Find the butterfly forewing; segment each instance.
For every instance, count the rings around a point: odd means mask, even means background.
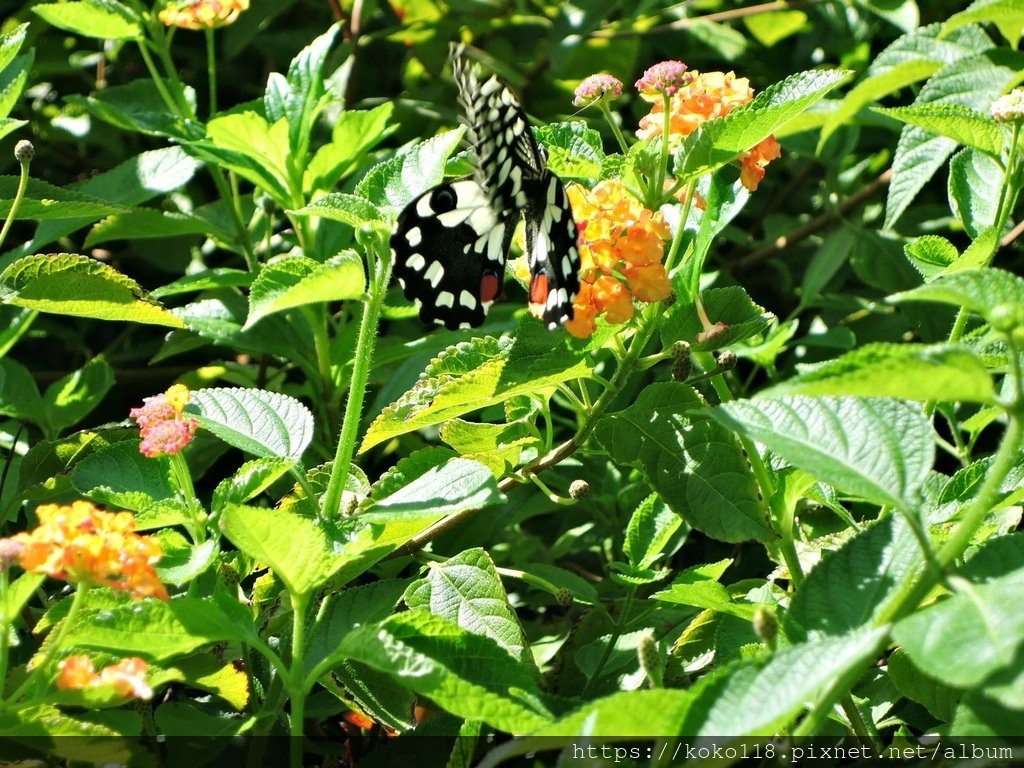
[[[508,222],[497,219],[484,191],[475,180],[463,180],[436,186],[412,201],[400,214],[390,243],[394,256],[394,270],[407,298],[415,302],[423,323],[443,324],[450,329],[479,326],[484,321],[487,310],[500,291],[504,275],[505,260],[512,229]]]
[[[476,179],[441,184],[412,201],[400,215],[391,242],[395,257],[395,270],[407,297],[419,306],[421,319],[454,328],[481,325],[491,302],[500,293],[510,236],[520,215],[525,214],[527,255],[531,274],[530,301],[539,306],[547,327],[554,329],[573,317],[572,302],[579,288],[577,230],[562,182],[547,170],[545,156],[532,134],[527,118],[513,92],[497,75],[484,73],[480,65],[463,57],[461,49],[453,49],[453,68],[469,136],[477,161]]]

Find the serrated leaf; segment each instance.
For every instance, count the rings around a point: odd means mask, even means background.
[[[463,456],[479,461],[489,467],[496,477],[503,477],[509,468],[520,465],[524,451],[541,448],[542,441],[535,426],[528,420],[524,419],[502,424],[475,423],[459,419],[451,419],[444,424],[440,432],[440,438]]]
[[[182,321],[159,305],[146,299],[144,291],[135,281],[106,265],[85,256],[74,254],[57,254],[49,256],[28,256],[13,263],[0,274],[0,298],[6,303],[50,313],[112,321],[133,322],[179,328],[184,327]]]
[[[528,671],[490,638],[474,634],[424,611],[407,611],[377,624],[357,628],[342,640],[339,650],[348,657],[388,674],[418,693],[431,699],[446,711],[463,718],[485,722],[500,730],[519,733],[534,731],[550,722],[551,715]]]
[[[670,507],[693,527],[720,541],[769,540],[774,535],[766,520],[756,486],[741,448],[735,437],[710,418],[706,405],[691,388],[674,381],[650,384],[628,408],[607,416],[598,423],[594,434],[614,460],[636,466]]]
[[[344,223],[354,228],[359,227],[366,223],[376,221],[383,221],[387,218],[377,206],[360,196],[343,193],[331,193],[320,198],[314,203],[298,209],[287,212],[299,216],[315,216]]]
[[[775,315],[756,304],[741,286],[729,286],[722,288],[713,288],[701,293],[701,300],[707,317],[714,323],[722,322],[727,326],[701,342],[696,339],[704,329],[695,303],[679,301],[672,307],[662,327],[662,344],[667,348],[676,340],[687,340],[694,351],[712,351],[738,342],[765,332],[776,320]]]
[[[536,732],[537,737],[549,739],[553,737],[596,737],[607,736],[630,737],[654,737],[678,733],[686,713],[694,698],[694,688],[683,690],[639,690],[619,692],[586,702],[575,710]],[[503,755],[522,754],[543,747],[543,742],[534,743],[529,738],[509,743]]]
[[[1024,307],[1024,279],[1012,273],[994,268],[964,270],[942,276],[931,282],[889,297],[889,302],[933,301],[973,311],[991,322],[992,312],[998,307],[1012,305]]]
[[[187,583],[207,569],[214,562],[219,551],[217,539],[209,539],[199,544],[193,544],[187,541],[179,534],[165,529],[157,535],[162,547],[163,554],[156,570],[161,581],[179,586]]]
[[[400,210],[412,200],[442,180],[445,162],[462,139],[464,129],[460,127],[414,145],[407,150],[378,164],[369,170],[356,186],[355,194],[364,198],[377,207],[389,206]]]
[[[262,458],[246,462],[230,477],[218,484],[214,491],[211,503],[211,510],[216,513],[230,503],[241,504],[260,494],[297,465],[296,459]]]
[[[930,133],[950,138],[958,144],[975,148],[997,159],[1001,154],[1004,141],[1002,131],[989,115],[960,104],[926,102],[903,107],[886,108],[882,107],[874,107],[875,111],[920,128]]]
[[[72,484],[82,495],[101,503],[135,511],[141,511],[155,502],[175,498],[177,491],[171,482],[170,459],[166,457],[149,458],[140,454],[138,442],[131,441],[121,441],[103,448],[81,459],[74,467],[71,477]]]
[[[587,374],[592,364],[588,354],[589,344],[572,341],[561,335],[548,333],[539,322],[531,319],[522,322],[515,336],[477,338],[448,348],[427,369],[413,388],[381,412],[368,429],[359,450],[363,452],[385,440],[415,430],[441,423],[469,412]]]
[[[876,343],[869,344],[762,391],[759,395],[772,397],[785,394],[874,396],[921,401],[996,403],[996,394],[993,382],[983,360],[966,347],[946,344],[928,345]]]
[[[950,162],[948,192],[951,208],[971,237],[978,239],[980,234],[988,229],[992,229],[997,238],[999,233],[994,231],[999,208],[999,198],[1003,183],[1004,173],[998,161],[975,150],[966,149],[954,155]],[[987,253],[983,254],[984,262],[971,266],[987,266],[995,249],[992,241]]]
[[[904,252],[908,259],[927,281],[942,273],[959,258],[959,252],[951,242],[941,236],[933,235],[926,235],[917,238],[905,245]]]
[[[936,72],[922,88],[915,100],[915,106],[926,104],[958,104],[978,111],[987,110],[991,103],[1016,77],[1017,72],[1024,64],[1024,57],[1007,51],[994,54],[986,53],[957,59]],[[954,140],[941,136],[937,136],[914,126],[906,125],[902,130],[892,165],[893,176],[889,186],[884,227],[891,229],[916,196],[943,164],[957,146]]]
[[[267,565],[286,586],[292,595],[307,595],[331,577],[345,562],[345,558],[334,554],[325,533],[310,519],[283,511],[228,503],[223,512],[220,525],[228,539],[240,549],[258,562]]]
[[[794,596],[790,608],[785,615],[786,635],[796,642],[802,642],[811,637],[826,635],[841,635],[869,625],[879,612],[885,608],[894,591],[918,573],[924,562],[920,546],[910,526],[902,516],[889,515],[845,542],[839,550],[825,553],[822,561],[812,569]]]
[[[711,172],[734,159],[780,129],[787,123],[846,80],[850,73],[840,70],[816,70],[794,74],[764,90],[751,101],[729,113],[726,117],[709,121],[684,140],[676,156],[673,174],[679,182],[685,182]]]
[[[575,121],[549,124],[536,129],[536,138],[548,151],[547,165],[550,171],[565,179],[583,179],[589,181],[600,174],[604,157],[602,142],[599,132],[589,128],[583,121]]]
[[[930,425],[920,408],[903,402],[879,398],[817,398],[793,396],[729,402],[710,410],[710,415],[724,425],[760,443],[782,459],[840,490],[883,504],[909,509],[917,508],[917,496],[931,469],[934,457],[934,436]]]
[[[650,568],[663,554],[664,549],[682,524],[682,519],[671,510],[657,494],[651,494],[639,504],[631,517],[626,529],[623,550],[633,568],[638,570]]]
[[[25,41],[29,25],[27,22],[14,27],[5,34],[0,34],[0,72],[4,69],[14,60]]]
[[[252,282],[252,274],[243,270],[228,268],[214,268],[198,273],[184,276],[164,286],[153,290],[150,295],[155,298],[160,298],[187,293],[195,293],[223,288],[240,287],[247,287]]]
[[[335,24],[304,47],[290,62],[287,77],[286,86],[275,90],[285,97],[279,100],[274,97],[273,78],[269,81],[265,103],[268,115],[272,122],[283,116],[287,118],[288,128],[288,145],[294,158],[306,158],[308,151],[309,141],[313,126],[312,122],[322,107],[321,99],[325,93],[322,72],[330,49],[341,28],[341,24]]]
[[[1005,39],[1015,46],[1020,37],[1024,26],[1024,10],[1016,0],[976,0],[968,8],[953,15],[943,24],[943,33],[948,33],[964,25],[980,23],[992,23],[996,25]]]
[[[139,78],[120,85],[111,85],[83,96],[71,93],[67,98],[69,102],[98,119],[122,130],[153,136],[167,137],[187,141],[203,139],[204,130],[201,124],[186,120],[169,111],[154,80]],[[183,95],[191,107],[195,110],[195,94],[193,89],[186,86]]]
[[[240,605],[235,598],[221,594],[213,598],[179,597],[170,602],[148,599],[95,609],[85,608],[75,615],[62,642],[62,647],[79,647],[131,653],[158,662],[190,653],[206,645],[219,642],[260,642],[247,609]]]
[[[725,586],[718,581],[732,560],[724,560],[717,563],[694,566],[683,571],[675,578],[670,586],[653,594],[652,599],[670,603],[689,605],[735,616],[748,621],[752,619],[757,609],[753,603],[735,601]]]
[[[285,395],[257,389],[227,388],[210,388],[192,392],[185,412],[199,420],[201,426],[229,444],[246,452],[264,458],[299,458],[312,440],[314,427],[312,415],[301,402]]]
[[[52,26],[87,37],[108,40],[129,40],[142,38],[143,31],[138,19],[125,13],[119,13],[107,6],[88,0],[82,0],[77,2],[48,3],[34,5],[31,10]]]
[[[243,330],[247,330],[265,316],[304,305],[358,298],[363,295],[366,282],[361,258],[355,251],[345,250],[323,263],[301,256],[293,256],[276,260],[264,266],[252,283],[249,298],[250,312]]]
[[[914,666],[905,650],[897,647],[887,658],[887,672],[892,684],[901,695],[924,706],[935,717],[942,722],[949,722],[953,717],[956,705],[962,696],[962,692],[943,684],[937,679],[924,674]]]
[[[466,550],[443,562],[433,562],[429,564],[427,575],[409,586],[404,596],[406,603],[411,610],[421,609],[454,623],[471,632],[491,638],[513,658],[528,668],[536,669],[528,641],[508,598],[491,558],[484,550],[476,548]]]
[[[124,206],[115,202],[97,198],[73,189],[64,189],[36,180],[30,179],[22,200],[15,215],[15,220],[34,220],[55,222],[67,219],[86,218],[91,220],[124,211]],[[18,177],[12,176],[0,177],[0,216],[6,217],[10,212],[19,182]]]
[[[416,514],[427,511],[437,515],[446,515],[466,509],[475,509],[503,501],[504,497],[498,489],[494,476],[483,464],[468,459],[454,458],[439,466],[430,468],[390,494],[378,499],[368,511],[387,515]]]
[[[331,142],[319,148],[311,160],[306,170],[304,188],[315,190],[328,190],[334,187],[338,180],[352,172],[360,160],[367,152],[393,132],[393,127],[387,127],[394,108],[393,102],[385,102],[370,110],[346,110],[339,115],[332,129]]]
[[[145,208],[141,208],[110,216],[97,223],[90,231],[85,241],[85,247],[89,248],[104,242],[125,239],[142,239],[212,234],[223,240],[230,240],[233,234],[225,230],[209,231],[215,229],[209,220],[181,213]]]
[[[887,627],[810,642],[779,649],[764,666],[748,662],[727,669],[726,673],[712,676],[700,685],[679,732],[702,736],[747,736],[770,735],[784,728],[795,719],[806,704],[849,671],[863,666],[872,660],[878,646],[885,639]]]
[[[1024,612],[1018,609],[1024,600],[1024,569],[1018,569],[1009,574],[982,584],[959,583],[959,592],[900,621],[893,629],[893,638],[903,647],[916,666],[926,673],[951,685],[962,688],[976,686],[999,669],[1011,668],[1024,640]],[[950,659],[958,659],[958,664],[950,664]]]

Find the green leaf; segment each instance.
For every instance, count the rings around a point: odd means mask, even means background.
[[[290,256],[273,261],[263,267],[253,282],[249,297],[250,309],[249,316],[243,329],[246,330],[267,315],[301,306],[362,297],[366,282],[362,260],[355,251],[345,250],[323,263],[301,256]]]
[[[780,10],[772,12],[748,15],[743,18],[744,25],[753,37],[764,47],[769,48],[803,29],[808,20],[807,14],[798,10]]]
[[[330,595],[322,603],[308,639],[305,671],[312,676],[318,668],[322,669],[329,668],[346,658],[338,652],[340,643],[346,635],[360,626],[383,621],[393,613],[407,586],[407,580],[388,579],[348,588],[339,593]]]
[[[682,519],[669,508],[657,494],[652,494],[641,502],[631,517],[626,529],[623,551],[633,569],[640,570],[651,568],[664,554],[665,548],[672,540],[683,523]]]
[[[984,53],[957,59],[936,72],[922,88],[915,100],[915,106],[930,104],[958,104],[977,111],[987,110],[992,100],[1001,94],[1015,79],[1019,70],[1024,64],[1024,55],[1002,51],[997,53]],[[892,164],[893,173],[888,192],[884,229],[892,229],[900,217],[957,146],[957,142],[944,136],[938,136],[915,126],[907,125],[902,130]]]
[[[292,596],[307,595],[326,581],[345,562],[343,558],[332,553],[330,543],[324,533],[312,520],[284,511],[229,503],[224,509],[221,520],[221,528],[232,543],[259,563],[266,564],[285,585]]]
[[[110,85],[85,96],[72,94],[66,98],[70,103],[94,116],[98,119],[122,130],[153,136],[174,138],[178,140],[195,141],[203,138],[204,130],[200,124],[185,120],[169,111],[157,85],[151,79],[141,78],[119,85]],[[195,109],[195,95],[193,89],[186,87],[184,93],[186,101]]]
[[[194,579],[214,563],[219,552],[217,539],[209,539],[200,544],[193,544],[175,531],[164,529],[158,535],[163,554],[156,568],[158,575],[163,582],[180,586]]]
[[[915,239],[904,246],[904,252],[908,259],[927,281],[942,273],[959,258],[960,254],[954,245],[943,237],[935,235],[925,235]]]
[[[504,424],[474,423],[459,419],[450,419],[440,429],[440,438],[463,456],[479,461],[489,467],[494,475],[500,478],[525,461],[538,455],[543,442],[535,426],[527,418]]]
[[[93,609],[87,607],[76,614],[62,642],[62,647],[79,647],[134,654],[156,662],[165,661],[194,651],[206,645],[222,642],[260,643],[247,609],[240,605],[235,598],[220,594],[212,598],[179,597],[169,602],[152,599],[128,602],[118,606]]]
[[[932,282],[891,296],[888,300],[895,303],[914,301],[934,301],[975,312],[988,321],[992,319],[993,310],[1015,305],[1024,308],[1024,279],[1012,273],[995,268],[963,270],[940,277]]]
[[[0,358],[0,414],[30,420],[41,426],[46,424],[46,413],[44,403],[31,372],[19,362],[9,358]]]
[[[189,149],[204,160],[219,160],[227,167],[273,196],[280,204],[289,201],[288,140],[289,127],[283,117],[272,124],[260,115],[251,110],[217,117],[207,122],[207,142],[189,144]]]
[[[260,458],[245,463],[230,477],[218,484],[214,491],[211,503],[211,511],[216,512],[222,509],[229,503],[242,504],[266,490],[285,474],[297,466],[297,460],[290,458]]]
[[[694,688],[622,691],[586,702],[577,709],[536,732],[538,742],[527,738],[509,742],[503,755],[520,754],[553,746],[551,737],[599,737],[606,736],[629,737],[661,737],[665,734],[679,733],[687,711],[694,699]]]
[[[897,647],[887,658],[887,671],[890,679],[898,692],[905,697],[922,705],[941,722],[949,722],[953,718],[956,706],[963,693],[944,684],[937,679],[924,674],[914,666],[905,650]]]
[[[590,128],[582,120],[545,125],[536,130],[536,138],[548,151],[547,165],[549,170],[564,179],[577,179],[589,181],[600,175],[604,155],[602,139],[599,132]]]
[[[677,154],[673,173],[678,182],[686,182],[714,171],[767,138],[847,79],[850,73],[840,70],[815,70],[795,74],[767,88],[745,105],[734,110],[725,117],[709,121],[684,140]]]
[[[924,561],[920,546],[904,516],[889,515],[847,541],[838,551],[826,552],[821,562],[812,569],[794,596],[785,617],[786,634],[793,642],[804,642],[810,637],[841,635],[869,625],[887,605],[894,592],[919,573]]]
[[[669,587],[653,594],[652,599],[665,602],[693,606],[731,615],[749,621],[753,618],[758,607],[752,603],[735,601],[725,586],[718,580],[733,560],[724,560],[717,563],[694,566],[683,571],[675,578]]]
[[[70,219],[83,218],[94,220],[104,216],[125,211],[124,206],[114,202],[100,199],[73,189],[62,189],[37,180],[29,180],[24,196],[15,215],[15,220],[34,220],[55,222]],[[0,177],[0,215],[6,218],[10,212],[18,185],[18,178],[13,176]]]
[[[946,344],[928,345],[876,343],[866,345],[761,392],[761,396],[777,396],[786,394],[876,396],[921,401],[995,403],[996,395],[992,379],[983,360],[966,347]]]
[[[81,420],[99,405],[114,383],[113,370],[102,357],[94,357],[84,367],[61,378],[49,386],[43,396],[48,422],[52,431],[58,433]]]
[[[592,364],[588,352],[591,343],[572,341],[562,334],[550,334],[541,323],[530,318],[521,324],[515,336],[483,337],[451,346],[431,363],[414,387],[382,411],[367,430],[359,450],[363,452],[388,439],[415,430],[435,425],[475,410],[507,400],[518,395],[534,393],[543,388],[588,374]]]
[[[782,459],[840,490],[878,503],[912,509],[917,507],[917,496],[931,469],[934,457],[933,431],[920,408],[903,402],[879,398],[817,398],[794,396],[729,402],[710,410],[710,415],[726,426],[760,443]]]
[[[46,3],[33,6],[31,10],[52,26],[87,37],[108,40],[140,39],[144,33],[139,19],[120,4],[115,6],[90,0],[82,0],[78,2]]]
[[[406,590],[404,598],[410,610],[421,609],[456,624],[469,631],[492,639],[512,657],[527,668],[536,670],[529,643],[513,609],[490,556],[483,549],[473,548],[462,552],[446,561],[429,563],[427,576],[415,582]]]
[[[364,198],[377,207],[389,206],[400,210],[420,194],[441,182],[445,163],[463,136],[464,128],[458,128],[414,145],[407,150],[378,164],[369,170],[356,186],[355,194]]]
[[[783,729],[796,718],[806,705],[844,675],[873,661],[888,629],[883,628],[819,640],[779,649],[764,666],[748,662],[733,667],[725,674],[711,677],[695,691],[695,698],[679,731],[697,736],[749,736],[770,735]]]
[[[1024,613],[1019,609],[1024,599],[1024,569],[1019,568],[1011,573],[983,584],[973,585],[967,582],[957,582],[959,592],[900,621],[893,629],[893,638],[902,646],[917,667],[927,674],[955,687],[966,688],[976,686],[998,670],[1012,669],[1024,639]],[[957,659],[957,664],[951,664],[950,659]]]
[[[164,286],[153,290],[150,295],[155,298],[160,298],[189,293],[194,293],[232,287],[245,287],[251,284],[252,274],[243,270],[228,268],[213,268],[202,272],[184,276]]]
[[[723,322],[727,327],[698,342],[698,336],[704,330],[695,303],[679,301],[671,308],[662,328],[662,344],[667,348],[676,340],[687,340],[694,351],[712,351],[738,342],[765,332],[776,320],[776,316],[755,303],[741,286],[710,289],[701,293],[702,304],[709,319],[714,323]]]
[[[1024,10],[1016,0],[976,0],[967,9],[953,15],[943,24],[943,35],[965,25],[983,23],[993,23],[1008,42],[1015,47],[1024,26]]]
[[[991,539],[983,543],[958,570],[959,575],[977,583],[990,581],[1019,568],[1024,567],[1024,532],[1018,532]],[[982,464],[982,470],[988,470],[989,464]]]
[[[34,60],[34,51],[27,54],[15,57],[6,67],[0,67],[0,117],[6,118],[16,105],[21,96],[29,77]]]
[[[482,721],[500,730],[518,733],[530,732],[548,724],[552,717],[527,669],[490,638],[474,634],[427,612],[418,610],[402,613],[376,625],[361,626],[344,637],[338,650],[347,657],[390,675],[419,694],[428,697],[446,711],[465,719]]]
[[[1000,191],[1003,184],[1003,171],[998,161],[977,151],[967,149],[956,154],[950,162],[948,189],[951,208],[972,238],[977,238],[984,230],[995,227],[999,204]],[[990,248],[984,263],[976,266],[987,266],[994,248]]]
[[[709,417],[707,406],[690,387],[673,381],[650,384],[628,408],[607,416],[598,423],[594,434],[615,461],[636,466],[670,507],[693,527],[720,541],[770,540],[773,535],[758,497],[757,488],[740,445],[733,435]]]
[[[299,458],[312,440],[314,428],[312,414],[301,402],[285,395],[257,389],[227,388],[209,388],[192,392],[186,412],[199,420],[201,427],[209,430],[230,445],[251,454],[265,458]]]
[[[379,208],[362,197],[344,193],[331,193],[320,198],[314,203],[299,209],[287,211],[288,213],[300,216],[317,216],[327,219],[344,223],[354,228],[359,227],[366,223],[385,220],[385,215]]]
[[[1002,130],[989,115],[961,104],[926,102],[903,107],[888,108],[874,107],[875,111],[905,123],[916,126],[929,133],[948,137],[958,144],[977,149],[986,154],[998,159],[1001,154],[1004,141]]]
[[[140,511],[157,501],[176,498],[177,489],[171,482],[170,458],[166,457],[149,458],[141,455],[137,441],[121,441],[105,447],[82,458],[74,467],[71,477],[74,487],[85,496],[97,502],[135,511]]]
[[[7,267],[0,275],[0,300],[14,305],[56,314],[113,321],[133,322],[178,328],[183,327],[182,321],[159,305],[147,299],[143,290],[135,281],[106,265],[85,256],[73,254],[58,254],[47,256],[31,256],[23,258]]]
[[[370,110],[346,110],[339,115],[332,130],[331,142],[319,148],[311,160],[305,174],[305,188],[313,190],[331,190],[339,180],[353,171],[368,151],[391,134],[394,130],[387,126],[394,108],[394,102],[385,102]]]
[[[231,241],[233,234],[210,220],[197,216],[145,208],[141,208],[110,216],[97,223],[90,231],[84,246],[89,247],[114,240],[129,240],[172,237],[187,235],[208,235],[216,237],[223,241]]]
[[[26,39],[29,24],[26,22],[14,27],[5,34],[0,34],[0,71],[4,70],[15,58],[20,50]]]
[[[505,500],[498,488],[493,474],[481,463],[467,459],[455,458],[438,467],[432,467],[390,494],[377,500],[364,514],[379,513],[384,517],[402,514],[418,514],[425,511],[438,515],[447,515],[460,511],[488,506]]]

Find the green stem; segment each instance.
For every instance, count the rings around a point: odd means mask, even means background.
[[[29,167],[32,159],[27,159],[23,160],[19,159],[20,169],[20,178],[16,193],[7,216],[0,233],[0,247],[3,244],[18,210],[24,198],[29,177]]]
[[[372,276],[370,294],[364,306],[356,345],[355,354],[340,438],[338,444],[327,490],[325,494],[322,508],[324,516],[335,516],[338,512],[354,452],[360,424],[367,381],[375,348],[379,318],[391,272],[391,257],[380,254],[376,274]],[[368,259],[378,260],[379,245],[367,250]]]
[[[291,666],[288,676],[288,688],[290,700],[290,761],[292,768],[302,768],[304,710],[306,687],[304,664],[304,639],[308,596],[304,594],[292,594],[293,620]]]
[[[185,499],[186,507],[189,512],[189,519],[188,529],[194,543],[199,544],[206,540],[205,512],[196,495],[189,469],[183,456],[180,452],[170,456],[171,469],[176,482]]]
[[[598,104],[600,109],[611,128],[617,142],[623,154],[628,153],[629,147],[611,112],[605,99],[601,99]]]
[[[16,703],[25,691],[41,672],[49,667],[60,648],[62,642],[83,604],[90,587],[86,584],[78,583],[68,613],[55,631],[55,635],[47,642],[47,649],[43,658],[39,663],[34,665],[31,671],[22,683],[5,702]]]
[[[210,117],[216,115],[218,107],[217,102],[217,64],[215,52],[215,40],[214,29],[211,27],[206,27],[205,32],[207,55],[209,102],[209,113]]]
[[[9,645],[11,630],[13,623],[10,615],[9,570],[5,565],[0,567],[0,610],[3,610],[0,614],[0,702],[3,702],[9,654]]]
[[[631,610],[635,595],[636,587],[629,587],[626,595],[621,614],[614,624],[613,630],[609,637],[602,654],[594,670],[593,674],[589,677],[580,694],[581,698],[586,696],[595,681],[599,678],[613,651],[615,644],[622,633]]]

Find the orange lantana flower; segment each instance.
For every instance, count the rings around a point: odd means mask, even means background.
[[[670,230],[661,213],[648,210],[630,194],[621,180],[608,179],[600,182],[592,190],[573,184],[568,187],[568,195],[579,230],[580,272],[581,288],[574,301],[574,318],[565,325],[568,333],[584,339],[594,332],[596,316],[603,314],[610,323],[625,323],[633,314],[633,298],[651,302],[664,300],[672,290],[663,264],[664,242],[670,238]]]
[[[185,385],[178,384],[170,387],[165,393],[144,399],[144,406],[131,409],[129,416],[135,419],[139,426],[141,439],[140,452],[149,457],[155,457],[176,454],[190,443],[198,426],[198,421],[190,417],[184,417],[184,408],[190,398],[191,393]]]
[[[179,2],[172,2],[158,14],[163,25],[195,30],[220,27],[233,23],[241,13],[249,8],[249,0],[179,0]]]
[[[106,667],[97,674],[92,659],[84,655],[74,655],[60,662],[56,685],[59,690],[81,690],[92,687],[109,686],[120,696],[149,700],[153,693],[146,680],[148,666],[143,659],[136,657],[127,658]]]
[[[86,501],[77,501],[69,505],[42,505],[35,510],[40,524],[34,531],[16,534],[12,540],[22,547],[18,555],[20,565],[27,571],[44,574],[56,579],[111,588],[129,592],[136,598],[152,596],[166,601],[170,598],[152,566],[163,556],[158,540],[134,533],[135,521],[129,512],[112,513],[103,511]]]
[[[675,145],[707,121],[726,116],[734,109],[750,101],[754,94],[747,78],[737,78],[734,73],[689,71],[690,81],[671,94],[669,106],[670,112],[669,119],[670,143]],[[774,137],[769,137],[741,157],[741,183],[753,192],[764,175],[764,167],[779,156],[779,146]],[[651,103],[651,111],[640,120],[637,135],[641,140],[661,136],[664,131],[664,100],[661,94],[640,94]]]

